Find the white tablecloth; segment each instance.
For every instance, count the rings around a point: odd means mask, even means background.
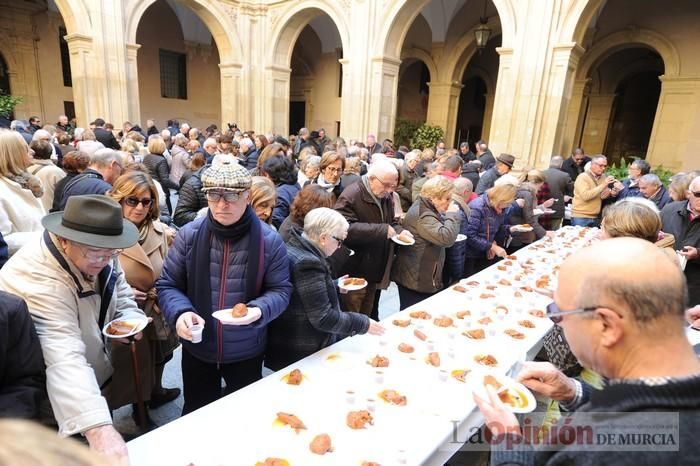
[[[518,360],[531,359],[541,346],[541,340],[552,324],[548,319],[531,315],[530,310],[543,311],[551,299],[530,290],[546,275],[550,276],[549,289],[556,285],[556,269],[566,255],[581,247],[595,234],[595,230],[564,227],[553,240],[540,241],[518,252],[508,265],[503,261],[462,282],[478,281],[479,285],[464,285],[466,293],[450,288],[406,310],[384,319],[388,332],[383,338],[366,335],[347,338],[287,368],[199,410],[129,442],[128,446],[132,465],[252,465],[269,457],[285,458],[292,465],[359,465],[366,460],[382,464],[441,465],[460,448],[468,431],[481,425],[482,419],[472,399],[472,384],[482,384],[482,372],[489,370],[474,361],[476,355],[492,354],[499,362],[493,370],[505,375]],[[363,430],[352,430],[345,425],[346,414],[352,410],[366,409],[369,399],[375,399],[374,424]],[[448,328],[439,328],[430,320],[412,319],[410,327],[402,328],[392,324],[393,319],[407,319],[413,310],[426,310],[433,318],[444,315],[454,318],[455,326]],[[309,452],[309,442],[319,433],[329,433],[335,450],[322,457]],[[278,411],[296,414],[308,428],[298,433],[274,421]],[[385,389],[396,390],[408,398],[405,406],[390,405],[380,400],[378,394]],[[378,381],[376,370],[365,362],[376,354],[388,357],[391,365],[383,369],[384,381]],[[293,368],[299,368],[305,376],[300,386],[288,386],[281,378]],[[464,330],[482,327],[488,333],[484,340],[472,340],[461,334]],[[431,349],[440,353],[441,364],[438,369],[424,360]],[[456,369],[472,370],[464,384],[449,375]],[[513,328],[527,335],[523,340],[513,339],[502,331]],[[397,351],[398,343],[408,343],[416,349],[411,355]],[[413,333],[418,328],[428,336],[429,342],[420,341]],[[472,312],[466,319],[456,319],[456,312],[465,310]],[[535,323],[535,328],[525,328],[517,323],[525,319]],[[485,326],[477,321],[487,316],[493,321]],[[347,394],[347,390],[355,393],[353,401]]]

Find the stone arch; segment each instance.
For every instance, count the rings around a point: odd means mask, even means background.
[[[92,34],[91,19],[88,10],[82,0],[54,0],[57,7],[63,19],[66,29],[67,35],[78,34],[86,36],[91,36]]]
[[[494,92],[496,84],[494,78],[489,71],[484,68],[480,66],[472,66],[469,70],[470,72],[468,76],[471,77],[478,77],[485,83],[487,92]],[[465,67],[463,75],[467,71],[466,67]]]
[[[599,12],[600,8],[604,5],[607,0],[576,0],[570,4],[562,25],[559,36],[559,43],[563,43],[574,42],[582,44],[588,27],[593,19]]]
[[[319,0],[304,1],[301,5],[294,2],[283,12],[271,34],[274,39],[269,62],[276,66],[285,68],[289,66],[296,41],[306,25],[317,16],[326,14],[333,23],[340,37],[341,45],[344,50],[349,50],[349,29],[345,20],[346,14],[338,9],[338,2]]]
[[[389,22],[381,29],[380,34],[376,42],[378,49],[374,52],[379,56],[387,56],[393,58],[399,58],[407,34],[414,20],[431,0],[403,0],[394,2],[384,16],[393,20]],[[497,10],[503,36],[503,44],[509,44],[516,33],[515,13],[509,0],[491,0]]]
[[[615,52],[628,48],[641,46],[650,48],[658,53],[663,59],[666,76],[680,76],[680,56],[672,42],[660,33],[646,29],[628,29],[613,33],[597,41],[583,56],[577,70],[577,79],[585,79],[593,68]]]
[[[454,44],[447,48],[452,51],[449,56],[443,69],[443,77],[453,82],[461,82],[462,77],[471,59],[477,51],[474,34],[474,30],[477,26],[475,25]],[[492,39],[502,34],[501,25],[497,17],[493,17],[488,20],[487,25],[492,29]]]
[[[220,58],[222,64],[240,63],[244,56],[234,19],[234,12],[221,2],[210,0],[179,0],[196,14],[208,28],[216,43]],[[130,13],[126,19],[125,37],[127,44],[135,44],[138,27],[141,19],[148,8],[158,0],[134,0],[134,4],[130,8]]]
[[[407,49],[403,50],[400,58],[402,62],[406,60],[414,59],[422,61],[427,67],[431,77],[431,79],[437,79],[438,74],[437,67],[432,57],[429,53],[422,49],[415,47]]]

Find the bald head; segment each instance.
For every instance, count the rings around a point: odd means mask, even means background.
[[[572,255],[562,264],[558,283],[557,296],[567,302],[569,307],[578,308],[601,306],[609,307],[632,317],[630,321],[642,326],[654,327],[660,321],[668,322],[667,317],[678,322],[681,329],[687,298],[685,279],[679,268],[661,249],[650,242],[641,239],[626,237],[601,241]],[[630,270],[634,270],[635,274],[630,274]]]
[[[562,167],[563,161],[563,157],[558,155],[554,155],[550,160],[550,168],[556,168],[558,169]]]

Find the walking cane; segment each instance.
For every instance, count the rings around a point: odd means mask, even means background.
[[[135,385],[137,397],[137,408],[140,425],[141,430],[148,431],[146,410],[142,392],[142,387],[139,366],[136,348],[136,340],[132,337],[130,337],[130,348]]]

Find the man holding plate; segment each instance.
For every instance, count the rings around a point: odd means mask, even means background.
[[[289,261],[285,245],[279,235],[269,226],[260,222],[249,203],[252,179],[249,173],[230,156],[222,155],[200,177],[209,208],[206,216],[189,223],[180,230],[166,258],[160,279],[156,283],[162,311],[183,342],[182,365],[184,405],[184,415],[260,379],[269,323],[278,317],[288,306],[292,290],[289,277]],[[193,325],[204,325],[201,342],[192,342]],[[221,378],[226,381],[226,390],[222,393]]]
[[[113,369],[110,356],[110,346],[102,330],[111,320],[146,321],[145,314],[137,307],[132,291],[116,259],[123,249],[132,246],[138,239],[138,231],[133,224],[123,219],[121,206],[104,195],[80,195],[69,198],[65,210],[47,215],[41,220],[45,230],[40,240],[28,243],[16,253],[0,272],[0,289],[18,295],[26,301],[37,331],[45,360],[47,393],[59,427],[59,434],[66,436],[83,434],[92,448],[104,454],[125,458],[128,452],[121,436],[113,427],[110,410],[134,401],[123,397],[134,397],[133,382],[119,387],[112,381]],[[144,386],[149,383],[144,378],[148,368],[142,366]]]

